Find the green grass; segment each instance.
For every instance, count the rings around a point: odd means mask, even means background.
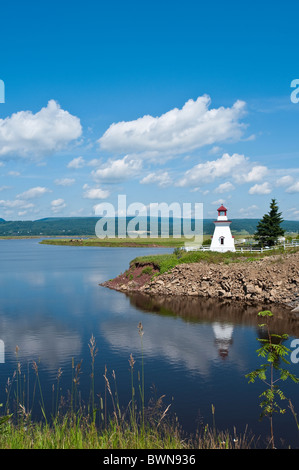
[[[105,239],[93,238],[87,239],[46,239],[39,242],[42,244],[54,245],[75,246],[87,246],[118,247],[128,247],[132,246],[143,247],[149,246],[172,247],[180,247],[184,245],[185,241],[183,238],[178,239],[174,238],[138,238],[134,239],[130,238],[123,239],[117,238],[109,238]]]
[[[196,435],[191,436],[183,432],[176,417],[170,414],[170,405],[164,404],[164,396],[152,398],[145,403],[144,376],[142,336],[144,332],[141,322],[138,326],[141,344],[141,363],[137,366],[132,354],[129,359],[128,381],[131,386],[131,399],[126,407],[121,407],[117,390],[116,375],[114,370],[110,379],[105,365],[104,375],[97,368],[95,359],[98,353],[94,336],[90,339],[89,346],[91,358],[90,391],[88,400],[84,405],[80,397],[80,384],[79,377],[82,373],[81,363],[75,365],[72,359],[71,383],[67,398],[62,396],[61,379],[64,371],[58,370],[56,382],[52,387],[52,413],[46,415],[43,397],[43,388],[39,378],[39,366],[33,361],[31,370],[35,377],[30,376],[29,369],[24,372],[19,360],[19,349],[16,347],[16,369],[12,380],[7,381],[6,388],[7,399],[1,408],[0,425],[0,449],[181,449],[250,448],[254,443],[253,438],[244,434],[238,436],[235,430],[231,433],[216,430],[213,407],[213,426],[203,425]],[[104,379],[104,391],[95,390],[95,374],[100,374]],[[42,419],[35,420],[32,413],[39,408]],[[32,396],[28,396],[29,375],[33,389]]]
[[[202,434],[194,437],[185,437],[179,430],[169,426],[161,426],[161,430],[148,424],[144,431],[131,426],[127,422],[120,425],[112,421],[105,430],[98,430],[96,426],[85,418],[73,416],[54,421],[51,425],[43,423],[23,423],[18,425],[8,424],[0,433],[0,449],[160,449],[249,449],[255,446],[253,437],[233,433],[215,431],[208,426],[204,427]]]
[[[261,253],[257,253],[245,252],[241,253],[231,252],[222,253],[209,251],[195,251],[185,252],[181,249],[179,253],[151,255],[137,257],[130,262],[130,266],[139,265],[147,265],[152,264],[162,274],[169,271],[176,266],[180,264],[184,264],[204,262],[208,263],[217,264],[222,263],[227,264],[245,262],[250,262],[274,255],[278,255],[282,256],[286,253],[295,253],[299,248],[292,248],[288,250],[284,250],[279,248],[280,249],[271,250]]]
[[[101,239],[94,237],[84,239],[82,238],[69,238],[45,239],[40,242],[42,244],[54,245],[75,246],[88,246],[117,247],[128,247],[132,246],[141,247],[149,247],[153,246],[158,247],[183,247],[186,241],[192,241],[192,239],[188,239],[183,237],[179,238],[172,238],[174,237],[164,238],[160,237],[156,238],[149,238],[151,237],[143,238],[109,238]],[[204,240],[210,238],[210,236],[204,236]]]

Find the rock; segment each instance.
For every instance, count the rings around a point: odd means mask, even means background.
[[[130,283],[128,278],[122,276],[106,283],[107,286],[116,290],[150,292],[154,294],[200,296],[205,297],[253,301],[282,303],[296,309],[299,308],[299,251],[292,254],[285,254],[281,263],[281,255],[266,257],[259,261],[241,261],[229,264],[209,264],[205,262],[201,262],[176,266],[171,271],[152,278],[151,276],[140,283],[136,273],[137,269],[130,271],[134,277],[134,282]]]

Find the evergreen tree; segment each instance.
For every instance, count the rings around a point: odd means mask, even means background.
[[[278,206],[276,200],[272,199],[269,213],[264,215],[262,219],[258,223],[256,232],[254,236],[255,240],[257,240],[261,246],[268,246],[273,247],[277,242],[279,237],[284,235],[284,231],[280,225],[283,221],[283,219],[278,211]]]

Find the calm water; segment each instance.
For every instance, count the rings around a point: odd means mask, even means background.
[[[87,401],[90,388],[90,357],[88,343],[93,333],[99,350],[96,359],[96,392],[103,393],[104,387],[103,373],[106,365],[111,380],[112,370],[116,373],[118,392],[124,406],[129,403],[131,391],[129,365],[128,360],[131,352],[136,360],[135,371],[141,370],[141,346],[137,325],[142,322],[144,329],[144,351],[146,399],[164,394],[165,408],[169,403],[185,431],[194,432],[201,424],[212,423],[211,404],[215,406],[216,426],[221,429],[236,427],[238,433],[243,433],[246,426],[263,442],[268,433],[268,421],[259,422],[258,394],[264,389],[258,384],[248,384],[244,375],[261,364],[255,352],[258,346],[256,339],[260,334],[256,314],[264,305],[250,307],[235,303],[222,303],[209,300],[130,296],[104,288],[98,284],[114,277],[128,267],[130,260],[142,254],[172,252],[168,249],[69,247],[40,245],[37,240],[1,240],[0,299],[0,338],[5,344],[5,362],[0,364],[0,403],[6,401],[5,387],[8,377],[12,378],[16,365],[16,346],[19,346],[19,358],[23,374],[30,375],[25,387],[33,388],[32,360],[38,362],[46,409],[51,411],[52,395],[52,384],[56,384],[57,371],[61,366],[63,373],[61,379],[62,393],[66,395],[70,388],[72,357],[77,363],[83,360],[80,387],[83,401]],[[276,418],[275,434],[284,438],[294,447],[299,447],[299,439],[294,419],[289,412]],[[287,332],[290,336],[286,345],[299,336],[299,323],[286,316],[282,310],[275,310],[276,318],[275,329],[277,333]],[[281,386],[299,414],[299,385],[285,382]],[[299,376],[299,365],[291,364],[290,370]]]

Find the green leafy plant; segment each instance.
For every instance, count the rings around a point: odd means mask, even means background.
[[[147,266],[142,270],[142,274],[150,274],[148,275],[152,274],[153,270],[153,267],[151,266]]]
[[[261,347],[257,351],[258,356],[265,358],[267,362],[263,364],[258,368],[244,376],[249,379],[249,383],[253,383],[258,379],[262,381],[267,387],[259,396],[262,400],[260,404],[262,411],[260,417],[268,417],[270,422],[270,434],[271,438],[270,445],[275,449],[273,422],[273,415],[276,413],[285,413],[286,409],[281,407],[280,402],[286,399],[284,392],[278,387],[278,382],[289,379],[298,384],[299,379],[285,368],[281,367],[281,362],[287,365],[291,363],[287,360],[290,350],[283,343],[288,337],[287,333],[279,335],[270,332],[270,320],[273,316],[272,311],[266,310],[258,313],[258,316],[264,318],[266,322],[258,326],[266,328],[267,337],[262,339],[257,339],[261,343]]]

